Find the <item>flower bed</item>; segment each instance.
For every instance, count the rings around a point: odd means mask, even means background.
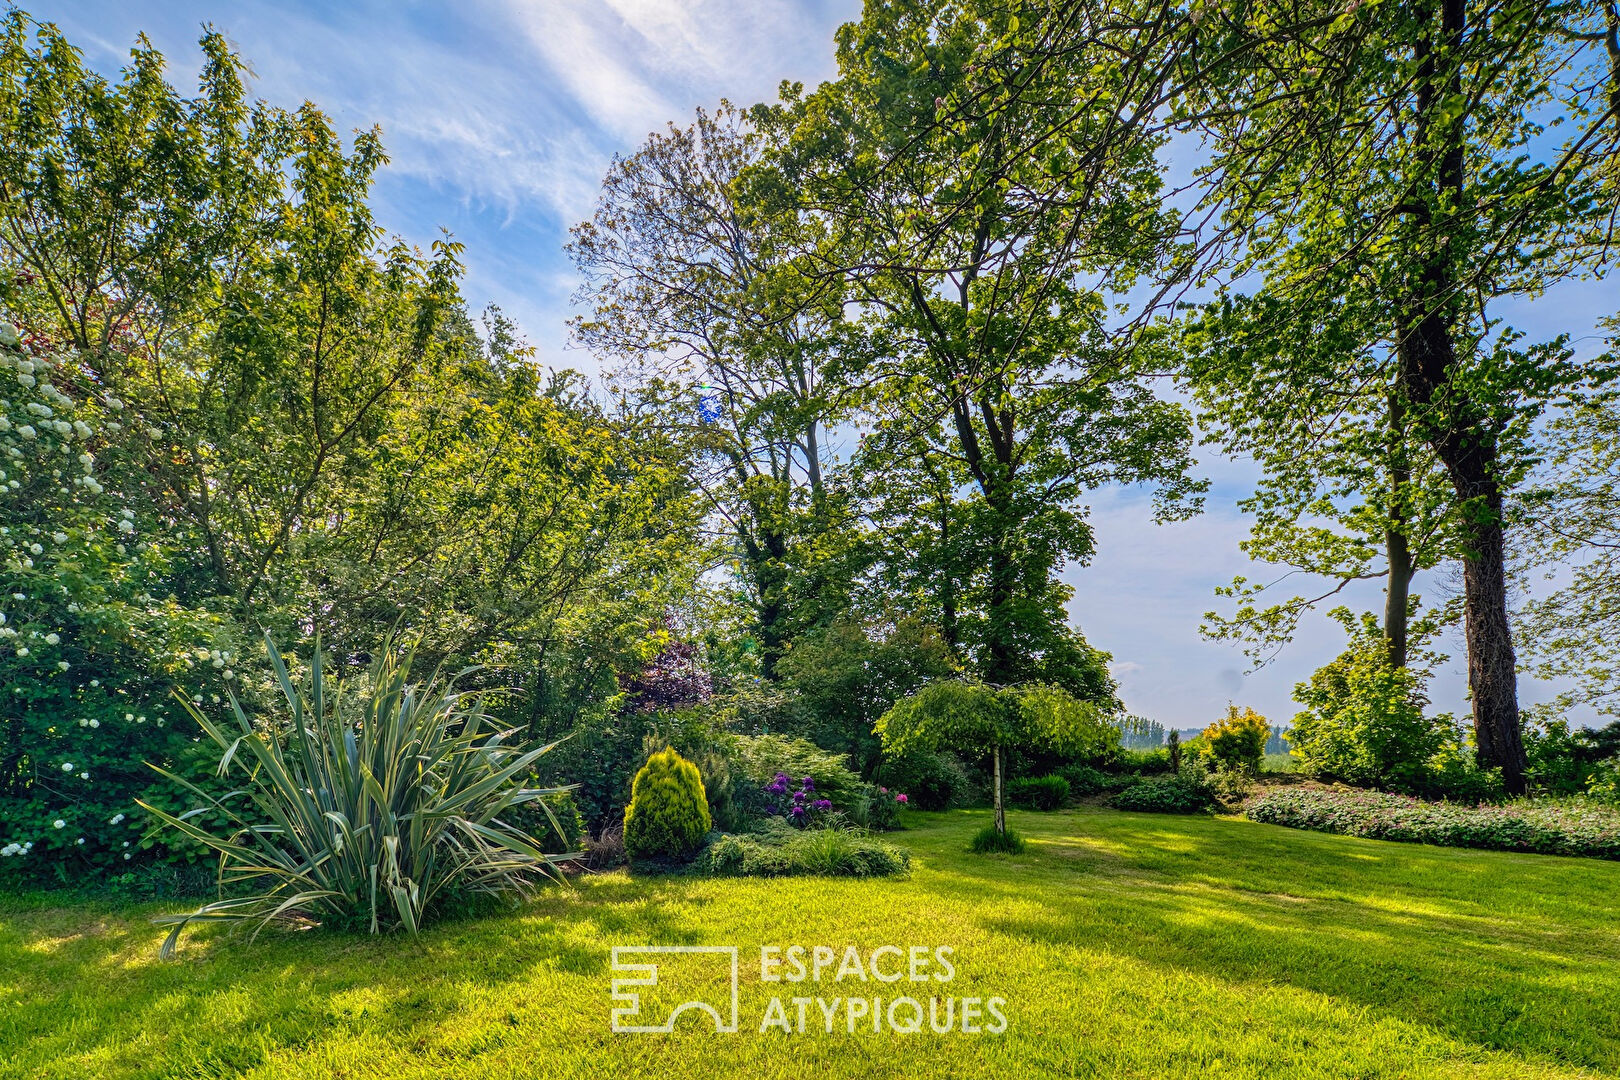
[[[1450,846],[1613,859],[1620,859],[1620,809],[1584,799],[1471,806],[1424,802],[1411,797],[1368,791],[1283,790],[1265,796],[1249,806],[1246,816],[1257,822],[1369,838]]]

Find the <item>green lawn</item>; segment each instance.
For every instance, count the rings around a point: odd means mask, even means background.
[[[1620,1062],[1620,867],[1611,863],[1400,845],[1299,832],[1237,820],[1080,812],[1012,815],[1031,843],[1021,857],[974,857],[963,848],[985,813],[911,814],[901,840],[915,855],[911,877],[896,881],[640,879],[605,874],[507,915],[440,926],[413,940],[266,933],[256,944],[214,928],[185,939],[177,962],[159,962],[151,911],[34,899],[0,901],[0,1076],[38,1078],[206,1077],[389,1078],[596,1076],[899,1077],[1531,1077],[1616,1075]],[[652,944],[731,944],[742,947],[741,1032],[702,1031],[692,1012],[670,1036],[610,1032],[610,946]],[[1004,996],[1008,1031],[996,1034],[847,1033],[844,1012],[831,1036],[813,1005],[807,1034],[758,1031],[770,995],[850,996]],[[758,946],[952,946],[956,978],[934,986],[827,981],[814,988],[760,982]]]

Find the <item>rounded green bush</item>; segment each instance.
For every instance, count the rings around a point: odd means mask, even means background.
[[[624,846],[631,859],[666,856],[684,856],[701,848],[711,827],[711,817],[701,776],[696,766],[671,748],[652,755],[634,778],[631,799],[624,816]]]
[[[1110,799],[1109,804],[1113,808],[1126,811],[1168,813],[1199,813],[1209,808],[1212,800],[1206,790],[1179,775],[1165,779],[1144,781],[1120,791]]]

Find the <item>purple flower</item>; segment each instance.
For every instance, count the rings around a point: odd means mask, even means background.
[[[766,806],[766,815],[773,816],[778,815],[779,809],[774,803]]]
[[[806,776],[801,779],[804,791],[814,791],[814,785],[813,778],[809,776]]]
[[[796,818],[802,818],[806,812],[805,807],[796,805],[791,810],[791,815]]]
[[[813,805],[815,809],[824,811],[826,810],[830,810],[832,805],[829,799],[821,799],[816,801]]]

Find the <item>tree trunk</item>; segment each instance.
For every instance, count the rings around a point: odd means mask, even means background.
[[[957,584],[954,574],[957,563],[951,551],[952,539],[950,528],[951,505],[948,497],[941,495],[937,503],[939,509],[940,563],[944,570],[940,586],[940,630],[945,643],[953,655],[957,653],[959,642]]]
[[[993,776],[994,826],[997,833],[1001,835],[1006,835],[1005,806],[1004,808],[1003,788],[1002,750],[998,743],[993,749]]]
[[[1478,520],[1470,520],[1468,531],[1469,551],[1464,559],[1465,632],[1468,645],[1468,671],[1475,723],[1477,756],[1482,766],[1500,766],[1506,790],[1515,795],[1525,792],[1525,759],[1516,694],[1516,661],[1508,615],[1504,557],[1505,533],[1501,520],[1502,497],[1493,477],[1487,479],[1489,494],[1480,500],[1482,508]]]
[[[1384,629],[1389,663],[1395,668],[1404,668],[1408,662],[1408,627],[1410,584],[1412,577],[1412,563],[1406,534],[1391,528],[1386,533],[1386,550],[1389,563],[1384,620]]]
[[[1447,111],[1446,103],[1462,95],[1461,74],[1455,62],[1466,27],[1467,10],[1463,0],[1439,0],[1433,38],[1415,43],[1417,120],[1412,133],[1419,168],[1411,178],[1416,198],[1407,214],[1417,273],[1402,301],[1397,347],[1401,384],[1408,402],[1418,407],[1420,430],[1446,468],[1459,501],[1464,522],[1464,620],[1477,757],[1482,767],[1500,767],[1509,793],[1523,794],[1525,761],[1516,696],[1516,669],[1507,609],[1501,488],[1496,434],[1486,413],[1455,380],[1459,365],[1452,321],[1462,300],[1444,247],[1450,233],[1437,232],[1456,220],[1447,208],[1461,205],[1465,189],[1467,138],[1463,112]]]
[[[1388,400],[1391,500],[1385,537],[1388,568],[1384,620],[1384,631],[1389,663],[1395,668],[1404,668],[1408,661],[1408,625],[1410,584],[1414,573],[1405,516],[1405,501],[1411,478],[1405,448],[1404,410],[1397,393],[1391,393]]]
[[[1501,767],[1505,788],[1512,794],[1523,794],[1525,761],[1516,696],[1516,661],[1509,622],[1504,554],[1503,493],[1498,477],[1497,444],[1485,425],[1464,405],[1452,401],[1441,406],[1448,414],[1429,438],[1448,473],[1461,506],[1464,523],[1464,622],[1477,758],[1482,767]],[[1455,361],[1451,337],[1441,318],[1432,314],[1421,319],[1403,336],[1400,346],[1403,374],[1418,392],[1413,399],[1433,408]]]

